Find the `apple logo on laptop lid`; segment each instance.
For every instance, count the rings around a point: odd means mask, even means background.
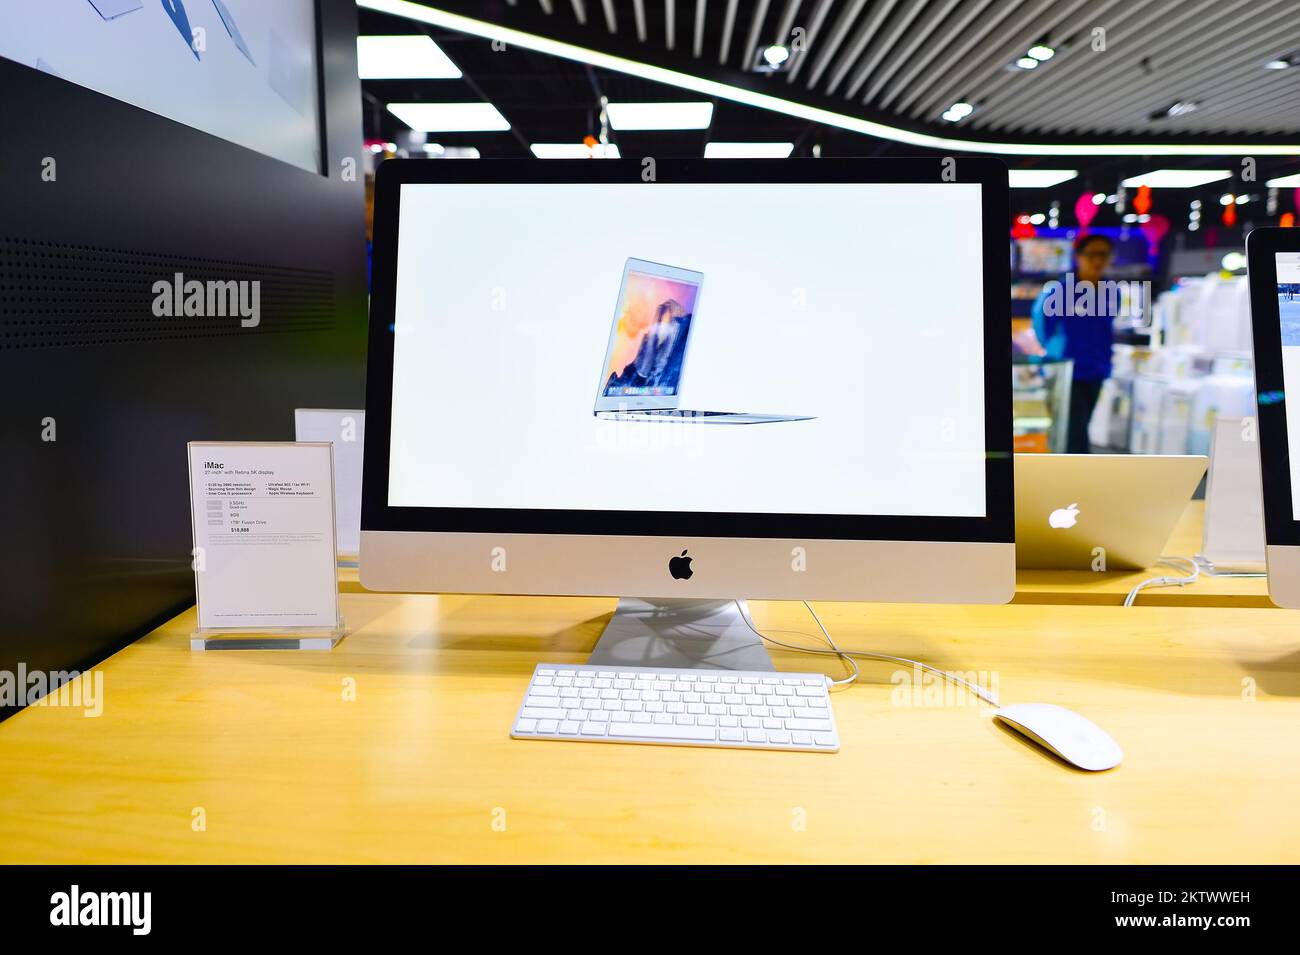
[[[1066,508],[1060,508],[1053,510],[1049,516],[1048,521],[1050,527],[1059,529],[1070,528],[1075,526],[1079,512],[1077,501]]]

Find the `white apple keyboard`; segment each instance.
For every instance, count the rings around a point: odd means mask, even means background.
[[[537,664],[511,734],[516,739],[570,740],[830,752],[838,752],[839,742],[825,676],[817,674],[585,665]]]

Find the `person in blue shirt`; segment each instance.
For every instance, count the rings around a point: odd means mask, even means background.
[[[1110,376],[1114,317],[1110,315],[1105,296],[1095,293],[1113,259],[1114,245],[1106,235],[1088,233],[1075,242],[1073,281],[1067,276],[1059,283],[1047,283],[1035,302],[1032,309],[1033,329],[1042,349],[1041,359],[1045,361],[1072,360],[1073,366],[1067,424],[1067,453],[1086,453],[1090,450],[1087,429],[1103,383]],[[1074,297],[1073,301],[1065,303],[1085,283],[1091,283],[1094,294]]]

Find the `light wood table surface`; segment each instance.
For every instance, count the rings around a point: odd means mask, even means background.
[[[843,645],[915,657],[960,671],[984,671],[1007,702],[1053,702],[1070,706],[1110,731],[1126,750],[1124,765],[1103,775],[1072,770],[999,728],[974,700],[907,692],[909,672],[895,665],[863,663],[864,682],[833,695],[843,750],[830,754],[511,740],[507,734],[535,662],[583,662],[615,604],[603,599],[344,594],[342,607],[352,632],[333,652],[190,652],[191,610],[103,663],[103,715],[88,719],[78,708],[30,707],[0,725],[0,862],[123,862],[1300,862],[1300,613],[1283,610],[1043,605],[986,607],[820,604],[826,624]],[[754,603],[754,617],[764,629],[803,631],[815,629],[798,603]],[[834,660],[776,650],[779,670],[838,672]]]

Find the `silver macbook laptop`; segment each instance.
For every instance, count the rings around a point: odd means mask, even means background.
[[[681,409],[678,405],[691,332],[698,312],[704,273],[631,258],[625,264],[593,414],[599,417],[644,420],[667,419],[716,424],[751,424],[812,419],[807,415]]]
[[[1144,569],[1156,563],[1206,470],[1207,458],[1199,455],[1016,454],[1015,459],[1016,563],[1021,569],[1116,570]]]

